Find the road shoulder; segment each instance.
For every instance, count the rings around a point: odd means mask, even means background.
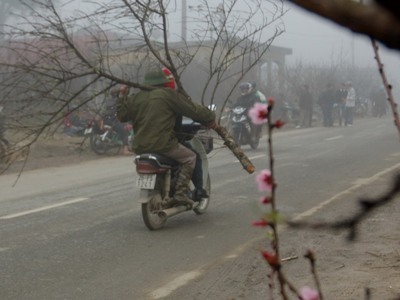
[[[297,288],[304,286],[315,287],[308,262],[303,256],[309,248],[316,253],[317,261],[317,271],[320,278],[325,299],[363,299],[366,287],[370,289],[372,294],[372,299],[400,299],[400,225],[398,218],[400,211],[400,197],[396,197],[392,202],[376,210],[365,220],[360,224],[358,238],[355,242],[351,243],[346,240],[347,232],[334,232],[291,229],[285,229],[280,233],[282,258],[297,256],[299,258],[284,263],[284,272]],[[178,290],[165,299],[183,299],[189,295],[191,299],[248,299],[257,300],[266,299],[269,294],[269,268],[260,256],[259,249],[270,245],[266,239],[262,238],[251,245],[238,256],[226,261],[222,264],[210,269],[201,277],[192,282],[187,286]],[[322,207],[312,215],[306,218],[307,220],[332,221],[352,215],[357,209],[357,202],[360,197],[378,197],[389,188],[395,171],[377,176],[372,184],[361,185],[350,193],[346,193]]]

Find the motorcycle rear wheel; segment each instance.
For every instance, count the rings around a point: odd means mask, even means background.
[[[198,205],[192,210],[198,215],[204,214],[206,211],[209,205],[211,196],[211,182],[210,177],[208,174],[206,186],[205,190],[206,190],[208,197],[209,198],[202,198]]]
[[[145,224],[147,228],[151,230],[155,230],[163,228],[165,224],[167,219],[159,216],[158,212],[163,209],[162,204],[162,199],[161,195],[159,191],[155,190],[156,191],[149,191],[148,193],[149,201],[141,204],[142,217]]]

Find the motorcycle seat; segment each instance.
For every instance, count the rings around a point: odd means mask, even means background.
[[[170,158],[160,154],[152,153],[145,153],[138,155],[135,157],[135,161],[146,160],[155,162],[159,167],[168,168],[179,165],[179,163],[173,159]]]

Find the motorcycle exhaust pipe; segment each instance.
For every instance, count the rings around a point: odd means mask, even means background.
[[[180,206],[169,208],[163,210],[158,212],[158,216],[161,218],[168,218],[178,214],[182,212],[187,211],[187,207],[183,205],[181,206]]]

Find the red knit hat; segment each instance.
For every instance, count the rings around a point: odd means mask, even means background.
[[[170,89],[176,90],[177,87],[176,84],[175,80],[172,73],[168,68],[164,67],[163,66],[162,70],[167,77],[169,81],[170,82],[165,83],[164,86],[165,87],[172,88]]]

